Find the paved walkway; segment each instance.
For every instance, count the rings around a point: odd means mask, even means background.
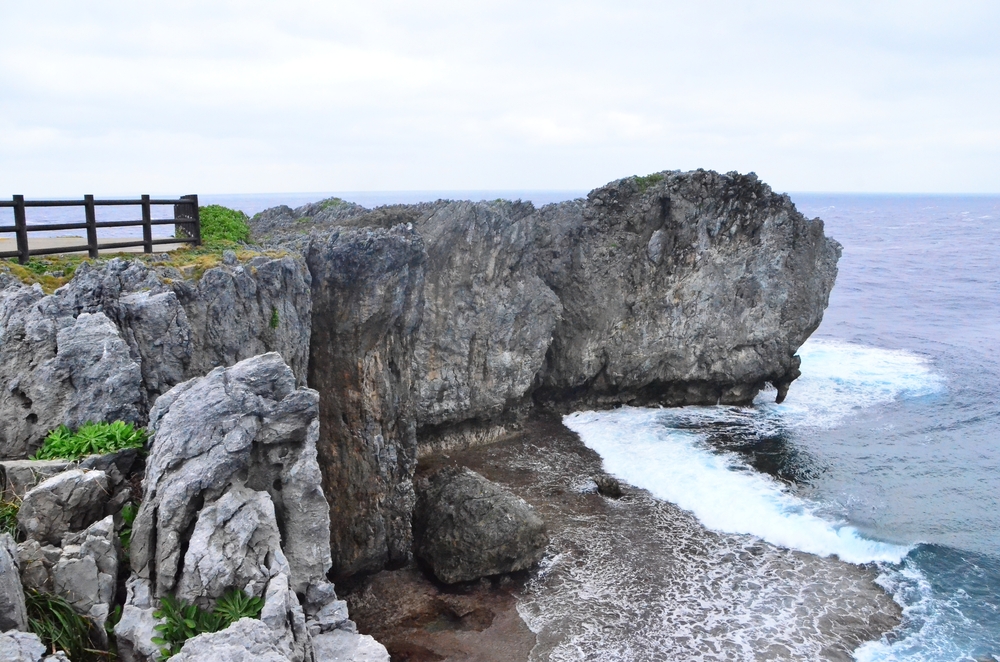
[[[32,250],[45,248],[66,247],[78,245],[85,246],[81,250],[63,254],[73,255],[78,254],[87,254],[85,237],[67,236],[69,237],[29,237],[29,246]],[[143,246],[133,246],[116,249],[103,249],[99,252],[103,255],[119,253],[143,253]],[[0,252],[17,251],[16,238],[0,238]],[[181,243],[174,244],[162,244],[153,246],[155,253],[168,252],[189,244]],[[122,242],[134,241],[134,239],[121,238]],[[105,241],[115,241],[109,238]],[[44,256],[32,256],[36,257],[46,257]]]

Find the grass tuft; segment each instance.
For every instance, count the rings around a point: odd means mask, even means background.
[[[8,500],[0,500],[0,533],[8,533],[17,540],[19,535],[17,516],[20,506],[20,499],[15,498]]]
[[[38,636],[50,652],[64,651],[73,662],[96,659],[107,654],[94,649],[91,637],[91,624],[87,619],[77,613],[67,601],[60,597],[32,590],[25,592],[29,629]]]
[[[74,432],[63,424],[48,434],[42,446],[31,459],[38,460],[48,460],[55,459],[76,460],[89,455],[100,455],[132,448],[141,448],[147,442],[148,434],[144,428],[136,429],[133,424],[120,421],[109,423],[86,423]]]

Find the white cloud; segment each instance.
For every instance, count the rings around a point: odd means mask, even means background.
[[[752,169],[780,190],[1000,191],[995,173],[1000,165],[1000,47],[994,35],[1000,8],[990,2],[752,2],[528,1],[212,2],[133,3],[0,0],[0,178],[6,191],[46,195],[157,190],[228,192],[328,190],[586,188],[626,175],[670,168]]]

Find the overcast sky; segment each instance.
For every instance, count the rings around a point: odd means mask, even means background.
[[[1000,1],[899,2],[537,1],[216,2],[0,1],[0,194],[63,195],[157,192],[239,193],[330,191],[504,189],[589,189],[620,177],[668,169],[754,170],[778,191],[1000,192]]]

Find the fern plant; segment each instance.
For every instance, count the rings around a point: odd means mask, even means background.
[[[148,434],[144,428],[136,429],[133,424],[120,421],[109,423],[86,423],[74,432],[63,424],[48,434],[42,446],[31,459],[38,460],[60,459],[77,460],[89,455],[110,453],[131,448],[140,448],[147,442]]]
[[[153,628],[160,634],[152,638],[152,642],[160,647],[161,659],[166,660],[179,652],[187,640],[200,634],[220,631],[243,617],[258,618],[265,603],[261,598],[246,595],[243,591],[232,589],[218,600],[213,611],[207,611],[169,595],[162,598],[160,608],[153,613],[154,617],[163,620]]]

